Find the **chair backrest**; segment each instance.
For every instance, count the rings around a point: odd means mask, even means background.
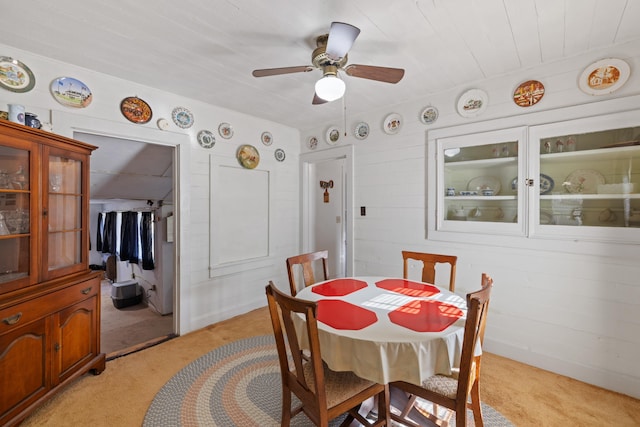
[[[449,290],[454,293],[455,289],[455,281],[457,257],[456,256],[406,251],[402,251],[403,261],[403,277],[408,280],[408,267],[409,259],[417,260],[423,262],[423,267],[421,281],[428,283],[435,284],[436,264],[443,263],[448,263],[450,267]]]
[[[317,303],[296,298],[281,292],[271,280],[266,288],[267,300],[279,358],[282,382],[284,389],[294,393],[301,402],[305,412],[310,410],[317,413],[327,412],[327,403],[324,374],[321,356],[316,315],[317,311]],[[304,359],[299,345],[295,327],[293,321],[293,316],[304,316],[306,323],[305,333],[310,347],[308,361]],[[312,363],[312,378],[305,378],[303,364]]]
[[[312,285],[316,282],[313,269],[314,261],[322,260],[322,265],[324,278],[321,280],[327,280],[329,275],[328,270],[328,251],[326,250],[303,254],[287,258],[286,263],[290,287],[292,296],[296,296],[298,289],[295,279],[295,274],[294,265],[301,265],[302,269],[304,283],[304,287]]]
[[[466,400],[472,385],[478,372],[475,365],[480,362],[475,355],[476,351],[476,346],[483,341],[487,314],[493,282],[491,278],[483,274],[482,288],[480,290],[467,294],[467,306],[468,310],[465,325],[463,344],[460,363],[460,371],[458,379],[457,399]]]

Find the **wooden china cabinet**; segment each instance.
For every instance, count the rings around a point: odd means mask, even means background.
[[[47,132],[0,120],[0,426],[18,424],[38,405],[58,391],[60,387],[91,370],[96,374],[105,370],[105,354],[100,352],[100,272],[92,272],[88,267],[89,238],[88,221],[89,156],[96,147]]]

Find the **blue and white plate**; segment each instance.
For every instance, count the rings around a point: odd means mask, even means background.
[[[184,129],[189,128],[194,124],[194,120],[193,114],[187,109],[183,107],[175,107],[172,112],[172,119],[175,124],[179,127]]]

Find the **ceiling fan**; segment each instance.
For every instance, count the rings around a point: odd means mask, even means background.
[[[317,68],[322,70],[323,76],[316,83],[314,96],[312,104],[321,104],[333,101],[342,97],[345,90],[345,82],[338,77],[338,70],[343,71],[350,76],[390,83],[397,83],[404,77],[404,69],[354,64],[347,65],[347,55],[361,30],[350,24],[339,22],[332,22],[329,34],[319,36],[316,40],[316,48],[311,55],[312,65],[308,65],[254,70],[251,74],[255,77],[261,77],[312,71]]]

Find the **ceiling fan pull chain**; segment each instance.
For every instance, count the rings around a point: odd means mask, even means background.
[[[343,96],[342,99],[343,104],[344,126],[344,136],[347,137],[347,121],[346,114],[347,116],[346,109],[346,96]]]

